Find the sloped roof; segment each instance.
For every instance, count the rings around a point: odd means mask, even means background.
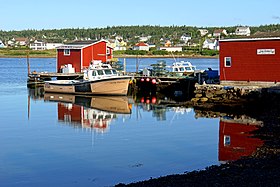
[[[140,46],[138,47],[143,46],[147,46],[149,45],[143,42],[139,42],[141,43],[138,43],[134,46]]]
[[[75,41],[71,43],[66,44],[58,47],[55,49],[82,49],[89,46],[96,44],[100,42],[106,42],[107,44],[107,41],[103,40],[88,40],[84,41]]]

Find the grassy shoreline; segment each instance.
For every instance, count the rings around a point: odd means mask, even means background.
[[[217,58],[220,56],[213,56],[195,55],[183,55],[185,54],[179,55],[125,55],[127,54],[122,55],[118,54],[119,55],[113,55],[115,59],[116,58]],[[0,49],[0,58],[27,58],[28,54],[28,50],[24,49]],[[47,50],[41,51],[29,50],[29,58],[56,58],[57,54],[56,55],[56,50]]]

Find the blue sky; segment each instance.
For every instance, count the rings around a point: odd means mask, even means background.
[[[232,1],[220,0],[165,0],[158,0],[154,1],[150,0],[118,0],[62,0],[48,0],[44,1],[36,0],[10,0],[1,3],[0,30],[47,29],[76,28],[90,28],[126,25],[124,26],[135,25],[156,25],[167,26],[176,25],[180,26],[182,25],[202,27],[247,25],[248,26],[256,26],[270,24],[276,24],[280,23],[280,0],[236,0]]]

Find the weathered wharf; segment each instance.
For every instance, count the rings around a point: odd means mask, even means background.
[[[27,83],[27,87],[31,88],[33,87],[37,87],[44,86],[44,82],[47,81],[53,80],[54,79],[61,80],[65,80],[82,79],[83,77],[83,73],[56,73],[52,72],[48,73],[44,72],[33,72],[28,74]]]

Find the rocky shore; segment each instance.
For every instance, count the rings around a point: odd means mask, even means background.
[[[226,163],[219,166],[212,166],[200,171],[194,171],[181,174],[176,174],[134,183],[130,184],[118,184],[117,187],[126,186],[134,186],[139,187],[150,186],[154,187],[161,186],[177,187],[186,186],[280,186],[280,102],[280,94],[269,92],[265,89],[260,92],[259,89],[248,91],[240,89],[229,88],[225,91],[221,91],[217,94],[213,94],[214,90],[216,93],[217,87],[210,92],[211,88],[203,91],[196,91],[196,98],[200,98],[192,101],[193,107],[196,110],[202,111],[200,115],[210,115],[218,116],[224,113],[235,115],[240,115],[245,114],[255,119],[263,122],[262,127],[255,131],[254,136],[259,138],[264,141],[264,145],[256,150],[257,151],[250,156],[236,161]],[[218,94],[220,99],[214,99]],[[186,105],[190,105],[189,101]],[[202,98],[209,98],[207,99],[201,99]]]

